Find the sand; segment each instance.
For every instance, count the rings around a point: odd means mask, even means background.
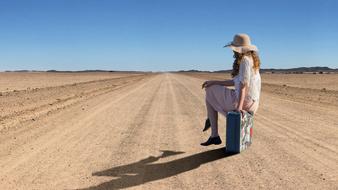
[[[338,98],[336,89],[331,87],[324,91],[320,88],[291,84],[288,80],[275,82],[273,75],[263,76],[261,104],[255,118],[253,146],[241,154],[233,155],[224,153],[224,145],[202,147],[198,144],[207,139],[210,131],[202,133],[203,124],[206,113],[204,102],[204,91],[200,88],[203,80],[221,78],[225,75],[192,73],[186,74],[163,73],[155,74],[127,75],[123,77],[101,78],[74,83],[70,80],[44,87],[44,81],[37,81],[39,88],[5,92],[0,97],[1,112],[0,123],[0,189],[123,189],[127,188],[138,189],[338,189],[338,104],[332,101]],[[220,118],[220,130],[221,138],[225,143],[224,118]],[[13,90],[20,83],[11,82]],[[297,75],[300,81],[305,80],[303,75]],[[338,84],[336,79],[328,83]],[[285,78],[275,75],[280,80]]]
[[[83,82],[113,78],[118,78],[126,76],[134,75],[138,75],[140,73],[110,72],[80,72],[76,73],[66,72],[0,72],[0,92],[5,92],[17,90],[28,90],[37,88],[41,88],[54,86],[58,86]]]

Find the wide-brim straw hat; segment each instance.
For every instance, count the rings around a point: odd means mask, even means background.
[[[234,40],[223,47],[228,47],[235,51],[239,53],[245,53],[249,51],[254,51],[258,52],[258,48],[254,45],[251,44],[251,42],[250,37],[246,34],[242,33],[240,34],[236,34],[233,39]]]

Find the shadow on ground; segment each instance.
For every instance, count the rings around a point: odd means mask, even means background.
[[[92,176],[107,176],[116,177],[116,179],[95,186],[84,188],[88,190],[115,189],[121,189],[140,185],[145,183],[162,179],[166,178],[189,171],[195,169],[204,164],[227,157],[234,155],[230,153],[226,153],[224,148],[218,148],[220,149],[211,150],[196,154],[163,163],[153,163],[163,158],[184,153],[185,152],[179,152],[164,150],[161,156],[156,157],[152,156],[130,164],[115,167],[105,170],[93,173]]]

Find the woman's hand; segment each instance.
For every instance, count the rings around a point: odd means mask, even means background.
[[[243,119],[244,116],[244,113],[247,111],[243,110],[243,108],[238,107],[233,111],[240,113]]]
[[[211,80],[209,81],[205,81],[202,85],[202,89],[205,88],[209,87],[213,85],[229,86],[234,86],[234,81],[232,80],[219,81],[215,80]]]
[[[202,85],[202,89],[205,88],[209,87],[215,84],[214,83],[213,81],[205,81]]]
[[[243,113],[244,110],[239,108],[237,108],[233,111],[240,113]]]

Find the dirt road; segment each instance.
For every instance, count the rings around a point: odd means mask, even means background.
[[[35,98],[30,92],[20,94],[21,99],[15,99],[15,95],[4,98],[22,101],[24,106],[13,107],[11,114],[2,113],[3,127],[0,137],[0,189],[122,189],[126,188],[143,189],[315,189],[338,189],[338,110],[336,105],[324,105],[302,101],[271,90],[275,86],[263,86],[260,109],[255,117],[254,142],[251,148],[241,154],[231,155],[224,153],[223,146],[200,147],[199,143],[207,139],[209,134],[201,132],[206,113],[204,103],[204,93],[201,89],[202,78],[166,73],[164,74],[153,74],[101,81],[70,86],[37,90],[35,96],[43,97],[41,105],[35,107],[23,100],[28,97]],[[223,142],[225,134],[224,127],[220,127]],[[60,89],[64,89],[62,97],[56,97]],[[50,100],[60,99],[49,106]],[[220,121],[220,126],[224,126],[224,117]]]

